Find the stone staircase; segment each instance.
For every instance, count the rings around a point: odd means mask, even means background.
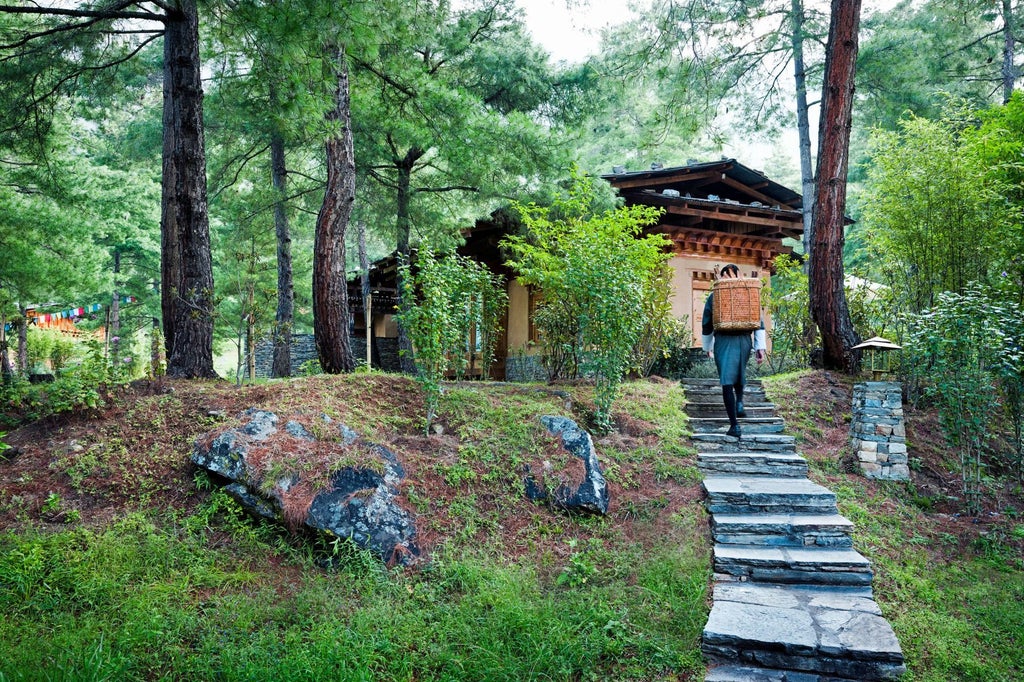
[[[747,417],[741,420],[742,439],[725,436],[728,425],[717,380],[683,380],[700,470],[703,475],[714,545],[715,580],[712,609],[703,633],[702,650],[711,664],[705,682],[843,682],[899,679],[905,671],[902,652],[894,633],[873,599],[871,563],[854,549],[851,537],[853,524],[837,512],[835,493],[807,479],[807,461],[796,453],[794,438],[784,434],[784,424],[757,381],[747,385],[744,400]]]

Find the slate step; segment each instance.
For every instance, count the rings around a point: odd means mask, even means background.
[[[720,386],[704,388],[702,387],[694,388],[683,388],[688,401],[697,402],[710,402],[716,400],[720,402],[723,400],[722,390]],[[763,403],[770,402],[767,398],[765,392],[759,388],[748,388],[744,392],[744,403]]]
[[[702,484],[707,494],[706,507],[711,514],[741,514],[764,513],[787,514],[796,513],[837,514],[836,497],[833,492],[804,478],[778,478],[758,476],[707,476]]]
[[[698,452],[743,452],[766,451],[781,453],[795,453],[795,439],[792,435],[750,433],[743,431],[742,436],[738,438],[720,433],[692,433],[691,439]]]
[[[698,387],[720,387],[720,380],[716,378],[687,378],[681,379],[681,383],[685,388]],[[753,379],[746,382],[745,387],[748,389],[763,389],[763,384],[761,380]]]
[[[711,401],[689,402],[685,403],[683,408],[685,413],[692,418],[717,417],[727,417],[724,405],[719,395],[718,401]],[[745,411],[748,417],[775,417],[775,405],[771,403],[749,403],[745,402]]]
[[[771,586],[746,583],[717,583],[714,589],[714,603],[703,635],[702,650],[711,661],[729,666],[712,670],[706,679],[716,682],[733,682],[739,680],[773,682],[817,682],[898,680],[905,671],[903,654],[891,626],[883,617],[868,588],[824,588],[804,586]],[[811,677],[778,675],[763,668],[809,673]],[[738,677],[745,665],[750,677]]]
[[[705,476],[714,475],[765,476],[780,478],[806,478],[808,470],[807,461],[801,456],[793,453],[755,452],[700,452],[697,457],[698,468]]]
[[[852,547],[853,522],[838,514],[714,514],[711,521],[712,534],[716,543],[727,544],[801,547],[806,546],[833,547]]]
[[[738,545],[716,544],[714,548],[714,569],[716,573],[756,582],[834,586],[871,586],[873,574],[870,563],[865,557],[849,547],[782,547],[759,545]]]
[[[722,388],[716,381],[714,386],[682,386],[687,398],[694,395],[710,395],[722,400]],[[759,386],[747,386],[743,388],[743,398],[752,400],[756,399],[764,401],[765,397],[765,390]]]
[[[779,417],[749,417],[738,419],[744,434],[782,433],[785,427],[785,421]],[[730,423],[727,417],[705,417],[690,419],[690,426],[692,433],[719,433],[723,434],[728,430]]]
[[[705,678],[705,682],[860,682],[848,678],[831,675],[766,668],[742,665],[720,665],[710,669]]]

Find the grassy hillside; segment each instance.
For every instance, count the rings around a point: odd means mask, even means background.
[[[613,500],[607,518],[574,517],[524,499],[520,469],[560,457],[556,445],[537,422],[540,414],[561,414],[585,421],[593,398],[585,386],[465,384],[448,387],[442,407],[441,433],[421,434],[422,403],[413,383],[400,376],[360,375],[299,379],[239,389],[217,382],[142,383],[110,398],[101,410],[26,424],[5,438],[11,446],[0,464],[0,680],[64,679],[553,680],[703,680],[699,641],[709,604],[709,540],[679,384],[657,380],[628,383],[615,409],[616,432],[597,440]],[[1019,486],[1001,488],[988,517],[958,518],[948,494],[956,479],[934,475],[946,453],[928,413],[908,413],[917,485],[877,484],[846,472],[841,460],[849,409],[849,383],[825,373],[805,373],[766,381],[819,480],[839,492],[841,511],[857,523],[856,546],[876,563],[878,600],[898,631],[913,680],[1014,680],[1024,676],[1019,638],[1024,629],[1024,526]],[[254,406],[305,419],[325,413],[399,455],[408,472],[401,503],[415,514],[425,560],[411,569],[390,569],[341,543],[318,543],[254,522],[187,461],[193,441]]]

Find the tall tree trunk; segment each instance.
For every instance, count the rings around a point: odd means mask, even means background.
[[[809,261],[812,256],[811,249],[813,230],[812,214],[815,198],[814,172],[811,154],[811,143],[803,44],[804,40],[804,9],[801,0],[791,0],[791,35],[794,65],[799,149],[803,203],[803,242],[805,258],[804,272],[809,272]]]
[[[809,278],[811,314],[822,335],[825,368],[840,369],[852,375],[859,367],[860,354],[852,349],[860,340],[853,326],[845,296],[843,256],[847,174],[860,14],[860,0],[832,0],[832,11],[826,55],[821,117],[819,131],[817,194],[813,212],[814,233],[811,248],[812,257]]]
[[[175,193],[177,179],[175,121],[178,115],[175,109],[176,104],[171,67],[171,40],[168,34],[164,42],[162,146],[161,246],[161,314],[163,326],[165,357],[171,356],[173,346],[176,316],[176,303],[181,284],[181,252],[180,248],[177,203],[178,198]]]
[[[9,383],[13,377],[13,368],[11,365],[8,350],[8,339],[6,331],[7,319],[5,314],[0,311],[0,376],[3,384]]]
[[[357,225],[358,233],[358,254],[360,271],[361,295],[364,312],[364,316],[366,351],[366,363],[367,369],[372,368],[372,303],[369,272],[369,263],[366,242],[366,223],[360,220]]]
[[[19,304],[20,319],[17,325],[18,335],[18,343],[16,360],[18,369],[22,376],[27,377],[29,373],[28,360],[27,337],[28,320],[26,306]]]
[[[1011,0],[1002,0],[1001,5],[1002,18],[1004,23],[1003,30],[1004,43],[1003,62],[1001,71],[1003,88],[1003,104],[1008,103],[1013,93],[1017,73],[1014,63],[1016,41],[1013,26],[1013,17]]]
[[[116,377],[120,370],[120,293],[118,283],[120,272],[120,265],[121,255],[120,250],[115,248],[114,255],[114,288],[111,301],[110,312],[110,318],[106,337],[110,340],[110,351],[111,365]]]
[[[326,141],[327,181],[325,198],[316,222],[313,273],[314,336],[321,367],[327,373],[351,372],[355,367],[349,336],[349,310],[347,293],[345,236],[355,197],[355,169],[350,107],[348,66],[343,49],[337,49],[337,85],[334,111],[327,116],[338,123],[338,132]]]
[[[395,162],[398,171],[396,219],[397,241],[397,253],[400,263],[405,264],[409,262],[411,233],[410,208],[412,194],[411,181],[412,170],[416,162],[426,152],[418,147],[410,148],[403,158]],[[398,340],[401,368],[402,373],[415,374],[416,368],[413,347],[404,324],[398,322]],[[404,278],[400,267],[397,278],[397,294],[399,310],[403,313],[407,312],[412,304],[405,295]]]
[[[165,317],[165,333],[170,349],[167,372],[169,376],[185,378],[216,377],[213,365],[213,304],[214,290],[206,186],[206,172],[199,49],[198,16],[195,0],[178,0],[178,11],[167,14],[164,44],[164,143],[162,214],[162,256],[165,260],[163,289],[165,316],[170,307],[170,326]],[[174,299],[167,305],[167,296]]]
[[[276,195],[274,213],[277,244],[277,306],[273,339],[273,356],[271,377],[291,377],[291,357],[290,353],[294,310],[294,295],[290,229],[285,201],[287,181],[284,142],[280,133],[275,130],[271,135],[271,161],[272,181]],[[272,101],[276,101],[276,93],[272,87]]]

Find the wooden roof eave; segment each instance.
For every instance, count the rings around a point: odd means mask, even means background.
[[[782,210],[794,210],[791,205],[782,203],[775,199],[755,190],[755,188],[735,180],[723,174],[720,181],[725,185],[728,186],[769,205],[779,205]],[[766,187],[768,183],[760,183],[760,187]]]
[[[674,215],[691,216],[720,220],[730,220],[746,224],[762,226],[777,227],[788,225],[799,225],[799,229],[802,234],[802,217],[799,212],[792,212],[788,215],[777,212],[761,211],[744,206],[724,204],[713,207],[702,207],[687,203],[681,204],[669,204],[665,206],[667,212]]]

